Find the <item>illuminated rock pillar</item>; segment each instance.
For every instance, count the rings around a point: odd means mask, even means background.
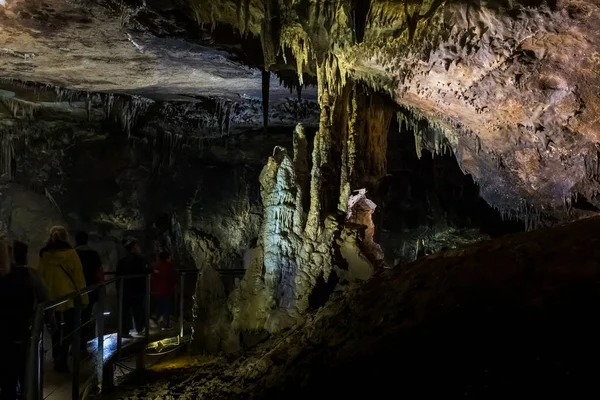
[[[264,218],[258,250],[249,265],[250,270],[230,299],[235,329],[263,329],[276,331],[302,321],[303,315],[309,306],[309,298],[321,278],[327,283],[336,265],[338,271],[350,271],[345,277],[351,279],[369,279],[381,257],[373,240],[374,227],[370,217],[375,206],[363,213],[368,223],[366,229],[360,228],[358,219],[347,223],[347,209],[352,190],[360,189],[365,184],[373,185],[385,175],[386,136],[392,111],[376,94],[370,94],[354,83],[347,84],[336,74],[336,61],[329,59],[319,67],[319,100],[321,107],[320,127],[313,141],[312,166],[309,174],[308,145],[303,127],[299,124],[294,133],[293,157],[283,148],[277,146],[260,176]],[[257,279],[258,271],[257,266],[262,259],[262,279]],[[364,190],[361,195],[363,204],[368,204]],[[244,305],[243,300],[253,306],[251,311]]]

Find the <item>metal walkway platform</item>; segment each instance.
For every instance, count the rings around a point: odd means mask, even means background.
[[[43,394],[43,400],[62,400],[72,398],[72,381],[74,377],[71,373],[67,374],[54,373],[51,355],[48,351],[44,361]],[[80,398],[86,397],[86,392],[93,390],[98,385],[96,372],[97,368],[97,356],[98,352],[97,339],[88,342],[88,356],[82,359],[79,369],[79,384]],[[112,367],[106,368],[109,363],[113,363],[117,360],[118,342],[117,332],[105,335],[103,343],[104,375],[108,373],[116,373]],[[146,346],[146,337],[122,338],[121,359],[133,356],[144,350]],[[151,329],[149,335],[150,347],[156,347],[155,343],[162,341],[169,341],[177,343],[179,338],[178,328],[167,331],[162,331],[158,329]]]
[[[191,329],[187,323],[185,301],[192,301],[198,271],[178,271],[180,278],[177,300],[176,326],[173,330],[162,331],[151,326],[150,274],[120,276],[89,287],[80,292],[71,294],[55,301],[40,304],[37,308],[33,326],[32,338],[28,354],[26,382],[23,392],[25,400],[67,399],[78,400],[86,397],[87,393],[100,392],[111,387],[115,384],[116,365],[132,370],[145,368],[145,359],[148,349],[156,352],[165,347],[181,345],[190,339]],[[55,373],[53,366],[50,335],[44,327],[44,323],[57,307],[70,301],[74,303],[73,331],[66,331],[67,323],[57,324],[64,330],[66,345],[70,345],[71,353],[70,373]],[[125,310],[123,308],[123,282],[130,279],[144,280],[146,285],[146,294],[143,305],[144,309],[145,326],[150,326],[150,330],[142,336],[132,338],[124,337],[123,324]],[[93,292],[98,293],[98,299],[91,319],[82,322],[82,296]],[[103,340],[93,339],[87,343],[87,352],[81,351],[82,329],[92,323],[97,336]],[[125,366],[122,360],[136,358],[131,367]],[[115,286],[113,291],[107,290],[109,285]]]

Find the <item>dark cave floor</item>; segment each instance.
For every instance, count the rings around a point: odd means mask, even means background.
[[[272,399],[317,397],[334,398],[366,396],[370,398],[433,395],[490,398],[522,395],[589,396],[599,391],[595,383],[600,369],[600,325],[597,321],[600,307],[600,216],[557,227],[512,235],[430,256],[400,269],[382,271],[363,285],[351,288],[347,296],[339,295],[317,312],[309,316],[304,326],[280,334],[242,354],[212,359],[154,374],[151,383],[141,386],[122,387],[113,399],[236,399],[255,398]]]

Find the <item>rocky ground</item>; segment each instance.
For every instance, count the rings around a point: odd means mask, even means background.
[[[365,284],[350,289],[347,296],[338,296],[310,317],[306,325],[283,333],[243,354],[229,358],[182,360],[179,364],[189,365],[157,373],[146,386],[124,386],[114,397],[120,399],[181,399],[304,398],[311,396],[339,398],[440,395],[455,397],[495,398],[517,395],[574,395],[596,391],[593,378],[598,373],[597,358],[600,353],[596,317],[600,302],[600,236],[600,218],[593,218],[558,227],[513,235],[426,257],[404,268],[384,271]]]

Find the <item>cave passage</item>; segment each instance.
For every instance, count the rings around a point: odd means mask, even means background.
[[[385,251],[387,261],[395,264],[411,262],[420,256],[482,240],[525,230],[523,222],[504,218],[479,195],[479,188],[470,175],[465,175],[459,166],[454,155],[448,146],[444,153],[440,154],[424,149],[420,158],[416,151],[414,132],[404,124],[400,127],[398,121],[394,118],[388,136],[387,159],[387,175],[376,192],[372,195],[378,205],[374,217],[377,228],[376,238]]]

